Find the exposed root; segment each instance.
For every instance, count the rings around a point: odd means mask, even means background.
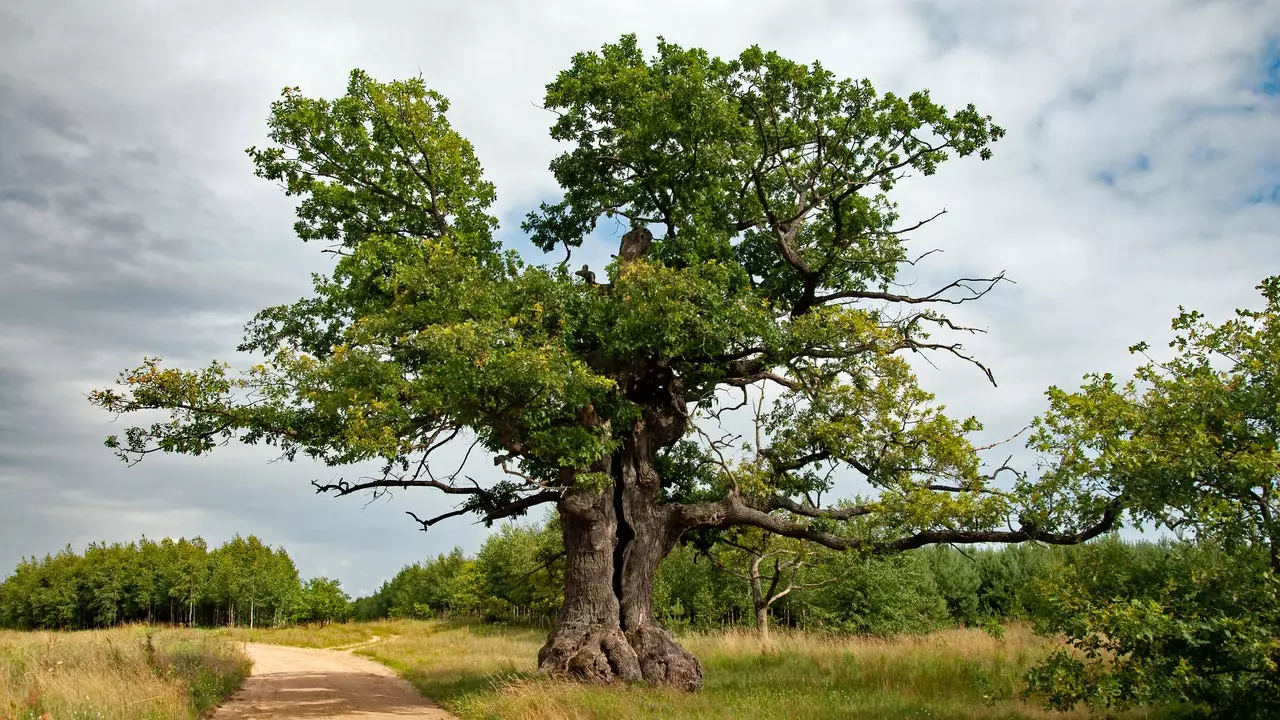
[[[627,632],[627,638],[637,656],[644,680],[656,686],[670,687],[688,691],[697,691],[703,686],[703,673],[701,664],[694,655],[677,643],[670,633],[659,625],[647,623]]]
[[[616,682],[636,682],[643,678],[636,652],[620,629],[600,624],[566,623],[558,626],[538,654],[539,671],[554,677],[561,677],[582,682],[605,684]]]

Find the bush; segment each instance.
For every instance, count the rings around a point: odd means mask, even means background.
[[[1231,553],[1211,544],[1171,543],[1134,552],[1113,541],[1062,556],[1038,584],[1044,598],[1036,621],[1041,632],[1065,634],[1074,652],[1058,651],[1028,675],[1032,689],[1046,693],[1053,708],[1066,709],[1082,702],[1096,707],[1121,708],[1158,702],[1186,702],[1198,705],[1214,718],[1280,718],[1280,583],[1267,567],[1266,558],[1248,549]]]

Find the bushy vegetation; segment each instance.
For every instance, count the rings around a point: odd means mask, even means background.
[[[1045,692],[1052,707],[1069,708],[1081,702],[1102,708],[1139,706],[1171,701],[1197,703],[1223,718],[1272,718],[1280,716],[1280,675],[1275,664],[1280,655],[1280,595],[1264,557],[1257,553],[1231,554],[1209,543],[1179,543],[1139,548],[1141,552],[1118,552],[1116,547],[1103,546],[1093,553],[1071,553],[1031,584],[1038,608],[1033,614],[1043,631],[1065,634],[1071,646],[1058,650],[1030,675],[1032,687]]]
[[[959,549],[943,546],[900,555],[872,556],[807,549],[809,561],[797,572],[797,589],[768,607],[769,623],[788,628],[838,634],[887,635],[902,633],[918,634],[951,627],[992,628],[1003,621],[1040,619],[1053,610],[1042,600],[1049,583],[1063,580],[1063,568],[1098,564],[1130,569],[1149,565],[1181,545],[1171,542],[1126,542],[1110,536],[1074,548],[1030,545]],[[548,524],[506,525],[488,539],[474,558],[466,556],[461,549],[406,567],[371,596],[354,601],[354,615],[359,620],[462,617],[519,624],[548,625],[560,606],[561,539],[552,519]],[[749,581],[744,575],[751,558],[725,555],[687,543],[674,549],[659,568],[654,594],[656,615],[672,628],[697,631],[755,627],[756,617]],[[773,565],[761,571],[766,585],[772,582]]]
[[[197,718],[237,690],[249,672],[250,662],[234,645],[216,637],[188,631],[149,632],[136,627],[71,633],[24,633],[0,631],[0,718],[31,720],[42,717],[63,718],[100,718],[104,720],[163,720]]]
[[[1078,546],[1023,545],[959,550],[945,546],[892,556],[867,556],[811,550],[801,576],[803,586],[767,608],[769,623],[785,629],[779,643],[761,645],[790,653],[798,630],[811,641],[837,645],[876,635],[897,646],[934,633],[966,628],[998,639],[1029,626],[1046,636],[1033,655],[1017,655],[1017,673],[1005,666],[998,683],[1007,697],[1027,695],[1063,712],[1084,705],[1103,711],[1140,707],[1177,707],[1184,713],[1204,712],[1221,717],[1273,717],[1280,604],[1264,552],[1230,552],[1208,540],[1125,541],[1112,534]],[[416,618],[469,615],[482,620],[548,625],[557,607],[558,536],[545,527],[507,527],[491,538],[475,559],[459,551],[407,568],[374,595],[356,602],[371,617]],[[738,567],[710,560],[708,551],[690,544],[676,548],[659,568],[655,614],[684,635],[723,631],[744,639],[757,622],[743,556]],[[534,685],[502,695],[502,707],[521,708],[535,697],[562,708],[566,696],[595,697],[596,690],[554,690],[560,700],[548,700],[544,686]],[[448,594],[430,586],[430,578],[450,578]],[[471,624],[465,632],[486,637],[484,625]],[[484,598],[469,605],[446,604],[458,598]],[[485,608],[520,608],[519,613],[492,613]],[[749,662],[724,654],[722,665]],[[492,578],[526,578],[523,582],[496,583]],[[708,689],[717,681],[708,662]],[[978,708],[968,708],[969,716],[984,717]],[[528,601],[542,592],[542,605]],[[947,711],[962,718],[958,704]],[[988,687],[994,680],[974,679]]]
[[[1078,392],[1049,389],[1050,410],[1038,420],[1029,446],[1054,459],[1046,481],[1063,486],[1103,488],[1127,506],[1129,515],[1138,522],[1189,534],[1197,544],[1175,546],[1134,567],[1112,562],[1068,565],[1051,588],[1047,628],[1065,634],[1077,654],[1059,653],[1034,678],[1063,707],[1082,701],[1101,707],[1122,707],[1155,700],[1189,701],[1208,708],[1221,718],[1274,718],[1280,713],[1280,467],[1280,275],[1257,286],[1266,304],[1260,309],[1238,309],[1233,317],[1215,325],[1199,312],[1183,308],[1171,323],[1174,334],[1167,357],[1154,357],[1147,342],[1130,348],[1147,359],[1130,380],[1121,383],[1109,374],[1089,374]]]
[[[253,535],[236,538],[210,551],[202,538],[154,541],[144,538],[137,543],[92,544],[80,555],[68,547],[55,555],[23,560],[0,586],[0,627],[23,629],[77,629],[106,627],[133,622],[197,625],[279,625],[295,622],[325,622],[349,616],[349,600],[336,580],[315,577],[302,584],[293,561],[283,548],[271,548]]]

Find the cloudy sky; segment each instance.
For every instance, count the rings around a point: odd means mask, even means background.
[[[340,95],[353,66],[386,80],[420,74],[452,101],[451,121],[472,142],[498,190],[503,240],[534,257],[518,228],[523,213],[557,193],[547,165],[557,148],[545,135],[551,118],[537,107],[545,85],[573,54],[635,31],[650,48],[656,36],[730,56],[755,43],[900,93],[925,88],[950,106],[973,102],[1009,131],[992,161],[950,163],[936,177],[902,186],[903,218],[950,212],[915,239],[919,250],[946,249],[916,280],[921,289],[950,274],[1005,271],[1017,282],[966,308],[963,318],[990,331],[967,345],[995,370],[1001,386],[992,388],[973,370],[951,362],[923,370],[925,381],[955,412],[982,416],[992,438],[1015,431],[1043,408],[1042,393],[1051,384],[1074,386],[1087,370],[1126,372],[1135,364],[1124,349],[1138,339],[1162,340],[1179,303],[1218,317],[1255,300],[1254,284],[1280,269],[1280,6],[1267,0],[742,2],[218,2],[0,0],[0,576],[23,557],[95,541],[199,534],[214,543],[248,532],[289,548],[304,575],[336,575],[354,593],[369,592],[403,565],[457,545],[474,551],[486,532],[462,518],[421,533],[402,513],[448,509],[439,497],[409,493],[376,502],[315,496],[307,481],[336,475],[324,467],[273,462],[270,452],[232,447],[206,458],[154,457],[128,469],[100,444],[116,427],[83,396],[150,354],[185,367],[234,356],[241,327],[257,308],[301,297],[326,258],[291,235],[292,205],[272,184],[255,178],[243,148],[264,143],[267,106],[287,84],[319,97]]]

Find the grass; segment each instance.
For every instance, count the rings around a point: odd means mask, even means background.
[[[151,632],[141,627],[75,632],[22,632],[0,631],[0,720],[35,720],[45,715],[58,720],[88,719],[117,720],[160,720],[196,718],[234,692],[248,674],[251,665],[246,657],[226,640],[198,631],[163,630]]]
[[[320,626],[299,626],[275,629],[269,628],[220,628],[209,632],[218,637],[237,642],[259,642],[313,648],[330,648],[343,647],[369,641],[376,636],[383,640],[396,634],[399,623],[345,623]]]
[[[1037,697],[1023,697],[1025,671],[1052,649],[1048,642],[1020,626],[1012,626],[1001,640],[979,630],[951,630],[924,636],[904,636],[884,639],[780,633],[767,647],[746,631],[687,635],[680,638],[705,664],[705,688],[694,694],[640,687],[591,687],[547,680],[534,674],[535,658],[546,631],[445,622],[398,621],[371,625],[352,624],[318,629],[307,640],[308,645],[329,646],[358,641],[360,632],[381,637],[379,642],[355,650],[393,667],[427,695],[463,718],[527,718],[531,720],[661,718],[948,718],[982,720],[1124,718],[1128,720],[1153,720],[1173,717],[1172,711],[1142,710],[1121,714],[1059,713],[1044,710]],[[296,637],[291,631],[265,631],[256,639],[279,642]]]

